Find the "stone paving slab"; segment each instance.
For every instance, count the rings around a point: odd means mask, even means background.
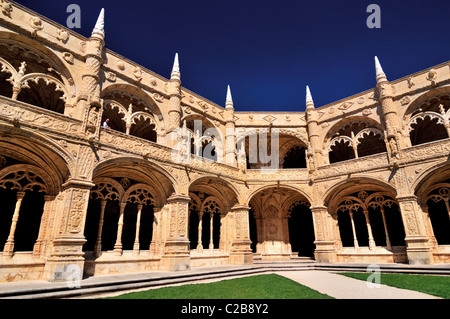
[[[381,284],[379,288],[369,288],[366,281],[350,278],[345,276],[324,271],[285,271],[281,272],[275,272],[278,274],[295,281],[305,286],[307,286],[319,292],[338,299],[440,299],[440,298],[426,294],[414,291],[392,287]]]

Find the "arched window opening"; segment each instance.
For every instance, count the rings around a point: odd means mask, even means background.
[[[410,137],[411,141],[411,145],[413,146],[434,141],[448,138],[448,134],[446,129],[440,118],[428,116],[424,116],[416,119],[411,125]]]
[[[428,212],[431,223],[436,240],[439,245],[450,245],[450,208],[449,204],[450,196],[450,184],[444,183],[435,188],[428,196],[426,202],[428,206]]]
[[[310,204],[306,201],[300,200],[293,203],[290,207],[288,213],[289,240],[291,245],[292,254],[297,254],[300,256],[314,258],[315,245],[314,242],[315,238],[314,234],[313,219],[311,210],[309,208]]]
[[[294,146],[287,152],[283,159],[282,168],[287,169],[302,168],[306,168],[306,151],[304,147],[296,146]]]
[[[106,123],[108,128],[153,142],[157,142],[157,120],[154,113],[152,111],[152,106],[136,96],[122,92],[108,92],[103,94],[104,104],[104,110],[101,121],[104,125]]]
[[[191,154],[193,154],[213,161],[224,160],[223,155],[223,151],[222,138],[220,134],[219,135],[219,130],[215,127],[207,120],[194,117],[186,120],[186,128],[190,131],[191,135]]]
[[[15,99],[36,106],[63,114],[66,101],[69,97],[62,80],[61,73],[54,68],[44,59],[37,54],[33,52],[12,44],[3,43],[0,47],[0,63],[1,67],[0,80],[0,94],[10,98]]]
[[[28,87],[23,88],[18,95],[17,100],[36,106],[56,112],[64,115],[65,106],[65,102],[63,98],[64,93],[58,90],[57,89],[57,85],[54,83],[47,83],[44,79],[40,79],[36,81],[28,81],[27,83]]]
[[[41,177],[35,173],[33,167],[27,164],[17,164],[17,165],[6,167],[0,171],[0,199],[3,203],[2,213],[0,219],[0,246],[3,251],[3,256],[12,257],[16,251],[25,251],[32,252],[38,238],[42,215],[44,210],[45,198],[44,196],[47,190],[45,183]],[[15,161],[7,157],[1,156],[3,163],[12,163]]]
[[[190,248],[198,253],[208,252],[212,253],[214,250],[221,249],[225,248],[220,246],[221,218],[221,208],[217,199],[213,196],[208,195],[202,192],[191,192],[190,194],[191,200],[189,206],[189,232]]]
[[[11,98],[13,94],[13,90],[12,85],[6,80],[10,79],[11,75],[11,74],[4,72],[0,72],[0,95],[10,98]]]
[[[389,250],[392,250],[394,246],[405,246],[405,234],[398,203],[387,194],[382,192],[360,191],[360,192],[347,196],[342,200],[337,209],[338,222],[341,240],[343,247],[353,247],[357,249],[360,247],[367,247],[372,250],[377,246],[385,247]]]
[[[137,118],[134,120],[134,124],[131,125],[130,134],[131,135],[153,142],[156,142],[157,140],[156,126],[155,125],[150,118]]]
[[[351,141],[345,140],[339,140],[341,141],[337,141],[332,145],[330,145],[329,159],[330,163],[330,164],[355,158],[355,154],[352,145]]]
[[[85,229],[85,234],[87,242],[83,248],[87,251],[94,251],[94,257],[100,256],[102,251],[113,250],[117,254],[121,255],[123,250],[131,250],[138,255],[143,250],[150,250],[150,246],[153,233],[154,200],[147,186],[136,181],[125,178],[120,178],[119,180],[113,179],[106,181],[97,182],[95,187],[91,191]]]
[[[357,149],[358,157],[363,157],[385,152],[387,151],[385,142],[382,135],[378,131],[371,130],[365,134],[361,134],[361,136],[357,138]]]
[[[376,123],[367,122],[363,120],[356,120],[353,122],[349,122],[336,129],[332,135],[328,135],[330,139],[328,148],[329,154],[329,160],[330,164],[338,162],[385,152],[387,151],[383,132],[378,128]]]

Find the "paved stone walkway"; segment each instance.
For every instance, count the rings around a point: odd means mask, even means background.
[[[268,271],[263,273],[275,273],[281,275],[319,292],[328,295],[337,299],[439,299],[439,298],[419,292],[387,286],[382,284],[380,288],[369,288],[366,281],[355,279],[327,271],[321,270],[306,270],[284,271],[276,270],[274,271]],[[224,278],[194,279],[188,282],[178,283],[171,283],[171,278],[180,275],[180,273],[172,272],[154,272],[143,274],[127,274],[121,275],[93,277],[83,280],[81,285],[84,286],[90,283],[101,282],[109,282],[110,284],[121,281],[126,282],[144,277],[166,278],[167,282],[164,286],[212,282],[241,277],[257,275],[258,274],[231,274]],[[53,283],[45,281],[29,281],[31,282],[9,283],[0,284],[0,292],[8,292],[39,289],[44,292],[48,289],[60,287],[65,287],[67,284],[63,282]],[[128,292],[139,290],[145,290],[153,288],[160,288],[161,286],[154,287],[136,288],[131,287],[126,290],[111,292],[104,291],[94,296],[80,296],[77,298],[94,298],[99,296],[112,295],[119,295]],[[189,273],[201,273],[208,274],[210,270],[241,268],[239,267],[217,267],[208,269],[204,268],[189,271]]]
[[[276,273],[309,287],[319,292],[338,299],[440,299],[440,298],[411,290],[401,289],[381,284],[379,288],[369,288],[366,281],[356,279],[324,271],[285,271],[281,272],[276,272]]]

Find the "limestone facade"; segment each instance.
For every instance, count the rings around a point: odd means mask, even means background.
[[[320,263],[352,262],[429,264],[450,262],[450,134],[450,62],[444,63],[394,81],[389,81],[379,61],[375,60],[374,88],[325,106],[315,107],[311,90],[306,90],[306,112],[235,112],[230,88],[224,93],[225,107],[213,103],[181,86],[182,68],[177,54],[169,80],[105,48],[104,11],[100,15],[91,37],[86,38],[16,3],[2,0],[0,16],[0,197],[2,204],[0,220],[0,282],[41,279],[53,281],[66,279],[70,276],[88,276],[160,270],[181,270],[202,266],[251,263],[255,260],[291,259],[297,256],[308,256]]]

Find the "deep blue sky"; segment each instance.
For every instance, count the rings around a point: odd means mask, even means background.
[[[18,0],[21,4],[65,26],[68,15],[66,9],[69,4],[75,3],[81,6],[81,29],[73,30],[89,38],[101,8],[105,8],[106,47],[169,79],[175,53],[179,53],[183,86],[196,93],[220,105],[225,106],[226,85],[230,84],[236,111],[305,111],[305,86],[309,84],[317,107],[330,103],[375,87],[374,55],[378,56],[389,80],[393,80],[449,60],[450,50],[450,0],[411,0],[407,1],[387,0],[348,0],[344,1],[328,0],[275,0],[173,0],[143,1],[133,0],[121,1],[93,0]],[[366,26],[367,6],[376,2],[381,8],[381,29],[370,29]]]

